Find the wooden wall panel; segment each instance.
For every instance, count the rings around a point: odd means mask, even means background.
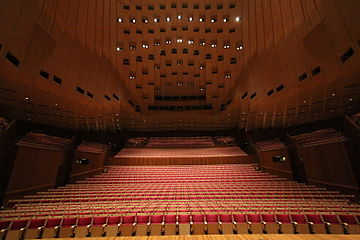
[[[293,180],[291,165],[287,149],[275,149],[277,150],[261,151],[257,151],[257,156],[259,160],[260,167],[262,171],[267,172],[278,175],[278,176],[285,177],[289,180]],[[273,162],[272,158],[274,157],[272,156],[282,156],[286,157],[286,161],[284,162]]]
[[[333,144],[330,144],[304,148],[298,148],[300,156],[303,160],[304,165],[308,182],[310,183],[328,187],[330,189],[335,189],[340,190],[344,192],[357,194],[358,190],[359,190],[352,171],[347,153],[345,147],[343,143],[337,143]]]
[[[105,158],[105,154],[101,153],[92,153],[75,151],[74,154],[71,171],[70,178],[70,182],[74,182],[78,180],[81,180],[85,178],[93,175],[102,171],[104,164]],[[76,163],[76,160],[81,158],[85,158],[90,160],[90,164],[88,165],[81,165]]]
[[[64,153],[59,151],[48,150],[28,147],[21,147],[21,145],[18,149],[13,168],[9,182],[6,194],[7,197],[11,197],[12,195],[21,194],[31,191],[34,191],[40,189],[52,187],[55,185],[60,164],[61,165],[64,158]]]

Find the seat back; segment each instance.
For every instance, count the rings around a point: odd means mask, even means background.
[[[46,223],[45,228],[54,228],[52,227],[60,226],[62,219],[60,218],[51,218],[49,219],[48,219]]]
[[[291,223],[291,220],[289,215],[287,214],[276,214],[276,219],[281,222],[284,223]]]
[[[325,214],[323,215],[322,216],[323,220],[326,222],[333,224],[339,224],[339,221],[336,215],[334,214]]]
[[[259,214],[247,214],[247,217],[248,221],[255,223],[257,223],[261,222],[261,219]]]
[[[220,221],[224,223],[230,223],[232,222],[232,218],[231,214],[220,214],[219,217],[220,217]]]
[[[163,215],[151,215],[151,223],[154,224],[161,224],[163,221]]]
[[[165,223],[172,224],[176,223],[176,215],[165,215]]]
[[[234,221],[238,223],[242,223],[246,222],[246,218],[245,214],[233,214],[234,220]]]
[[[125,225],[129,225],[134,223],[135,221],[135,216],[123,216],[122,219],[122,224]]]
[[[323,223],[323,221],[320,215],[318,214],[307,214],[306,216],[308,221],[311,222],[313,222],[315,224],[319,224]]]
[[[94,226],[98,226],[101,225],[106,224],[107,220],[107,218],[103,216],[104,217],[97,216],[99,217],[94,217],[93,220],[93,224]]]
[[[149,217],[150,219],[149,215],[139,215],[141,216],[137,216],[137,223],[140,224],[147,224],[149,221]]]
[[[179,223],[190,223],[190,215],[179,215],[178,220],[179,218]]]
[[[338,215],[342,223],[353,224],[357,224],[357,222],[354,216],[352,215]]]
[[[267,223],[272,223],[276,222],[275,215],[271,214],[261,214],[261,219]]]
[[[121,221],[121,216],[109,216],[107,220],[107,224],[110,225],[116,225],[120,223]]]
[[[192,217],[192,221],[195,223],[204,223],[204,215],[202,214],[193,214]]]
[[[46,219],[32,219],[30,222],[29,226],[27,227],[30,229],[34,229],[39,227],[43,227],[45,225]]]
[[[218,221],[218,215],[216,214],[206,214],[205,217],[206,217],[206,221],[209,223],[217,223]]]
[[[304,215],[300,214],[291,214],[291,217],[292,221],[296,222],[300,224],[308,223],[307,222],[307,221]]]
[[[92,220],[92,218],[90,217],[81,217],[77,219],[79,220],[78,221],[77,225],[80,226],[86,226],[91,224]]]
[[[10,225],[11,221],[0,221],[0,230],[6,229],[10,227]]]
[[[67,227],[71,226],[76,225],[77,221],[77,218],[73,217],[69,218],[64,218],[62,223],[62,227]]]
[[[28,220],[14,220],[11,225],[11,230],[18,230],[27,226],[28,222]]]

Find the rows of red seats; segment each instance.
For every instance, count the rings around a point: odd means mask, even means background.
[[[84,221],[88,227],[82,233],[92,234],[99,232],[109,231],[113,234],[147,234],[149,230],[140,226],[152,226],[152,232],[158,234],[162,227],[158,228],[156,224],[162,225],[151,218],[165,219],[159,222],[168,223],[166,218],[178,219],[180,230],[194,225],[193,234],[200,234],[205,232],[218,233],[221,225],[225,229],[226,219],[230,219],[233,227],[233,222],[240,223],[240,216],[243,216],[244,224],[236,225],[240,232],[246,229],[250,232],[278,232],[285,231],[292,232],[301,231],[305,228],[310,232],[318,232],[318,224],[322,224],[323,229],[329,233],[334,230],[329,229],[329,223],[337,226],[337,233],[355,233],[358,221],[357,217],[360,213],[359,205],[352,202],[353,195],[343,195],[338,192],[299,183],[265,173],[256,170],[252,164],[229,165],[140,166],[107,166],[107,171],[101,174],[76,183],[27,196],[23,199],[11,200],[7,209],[0,211],[0,220],[3,227],[19,234],[31,234],[24,229],[32,229],[32,221],[45,224],[52,223],[56,220],[61,222],[51,227],[52,234],[59,234],[64,237],[68,234],[78,234]],[[129,229],[95,228],[94,222],[105,224],[111,222],[118,217],[120,226],[132,225],[131,232]],[[202,222],[207,223],[214,223],[206,227],[196,227],[196,223]],[[44,236],[49,237],[49,230],[44,226]],[[288,223],[284,220],[281,216],[289,216]],[[312,215],[320,216],[316,222]],[[296,216],[304,216],[304,222]],[[279,222],[284,222],[282,231]],[[189,219],[188,223],[180,219]]]
[[[3,235],[1,239],[9,239],[18,237],[22,239],[37,238],[70,237],[86,237],[136,235],[210,234],[282,234],[280,233],[288,234],[293,233],[308,234],[312,233],[321,234],[360,234],[359,220],[360,216],[327,214],[243,214],[239,213],[229,214],[199,214],[167,215],[134,215],[112,216],[76,217],[52,218],[47,219],[43,218],[29,220],[25,219],[9,221],[1,221],[0,226]]]

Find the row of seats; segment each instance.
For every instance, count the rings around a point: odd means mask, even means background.
[[[87,237],[114,236],[147,235],[176,235],[203,234],[289,234],[297,233],[302,234],[360,234],[359,216],[326,214],[325,215],[315,214],[309,214],[305,215],[301,214],[188,214],[184,215],[134,215],[114,216],[76,217],[41,219],[33,219],[29,220],[23,219],[11,221],[0,221],[1,239],[5,240],[20,239],[65,237]]]

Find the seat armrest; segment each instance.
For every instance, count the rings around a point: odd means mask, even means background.
[[[310,229],[310,233],[315,233],[314,228],[314,223],[312,222],[308,222],[308,225]]]
[[[343,223],[341,224],[343,227],[344,233],[349,234],[350,232],[349,227],[347,223]]]

